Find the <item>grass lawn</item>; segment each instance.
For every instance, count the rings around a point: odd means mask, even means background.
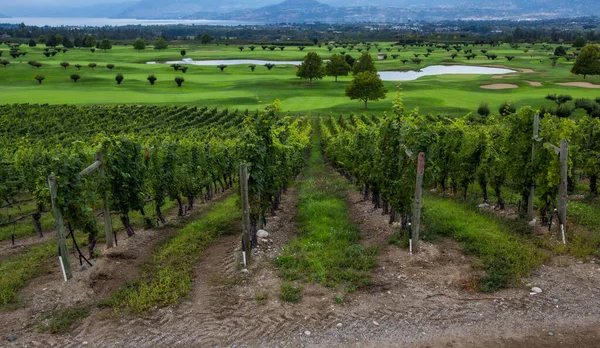
[[[275,259],[276,266],[281,269],[282,277],[287,281],[301,280],[317,282],[343,292],[352,292],[362,286],[369,285],[371,281],[370,271],[376,264],[377,248],[364,248],[360,243],[360,230],[350,221],[344,192],[350,187],[348,183],[325,166],[320,149],[320,140],[317,135],[313,135],[310,156],[304,177],[300,187],[300,200],[296,220],[301,234],[287,244],[281,255]],[[298,302],[300,294],[297,287],[293,287],[291,283],[286,283],[281,290],[281,298],[291,302]]]
[[[344,89],[352,77],[341,77],[336,84],[331,76],[311,84],[295,77],[296,67],[279,65],[270,70],[258,65],[253,73],[246,65],[230,65],[222,72],[215,66],[190,66],[185,74],[164,64],[144,64],[149,61],[181,60],[180,49],[187,49],[186,57],[196,60],[220,59],[301,60],[307,52],[316,51],[325,60],[333,53],[345,52],[357,59],[361,53],[338,47],[329,52],[326,47],[308,47],[301,51],[294,47],[287,47],[283,50],[262,50],[259,45],[253,52],[247,48],[241,51],[235,46],[172,46],[161,52],[149,49],[137,53],[131,46],[116,46],[105,52],[101,50],[73,49],[49,58],[43,55],[43,45],[32,48],[21,46],[28,54],[16,60],[5,54],[0,59],[9,59],[10,65],[0,68],[0,103],[101,104],[172,104],[195,105],[224,108],[261,109],[275,99],[280,99],[284,112],[318,114],[363,112],[362,102],[350,100],[344,96]],[[450,75],[425,77],[401,84],[405,105],[409,109],[419,107],[422,112],[443,113],[459,116],[475,110],[485,100],[494,112],[504,101],[512,101],[518,106],[552,106],[544,97],[550,93],[569,93],[575,98],[597,97],[600,93],[593,89],[558,86],[555,82],[584,81],[600,84],[600,77],[591,76],[586,79],[570,74],[569,70],[573,63],[561,58],[555,68],[551,68],[550,59],[551,51],[542,50],[540,43],[526,53],[509,47],[470,46],[478,56],[468,61],[462,53],[453,60],[445,50],[437,49],[419,65],[410,62],[403,64],[400,59],[411,59],[413,55],[427,53],[424,47],[391,48],[389,43],[381,43],[379,47],[388,55],[388,60],[377,60],[376,65],[379,70],[409,70],[436,64],[492,65],[535,70],[499,79],[486,75]],[[389,92],[385,100],[369,103],[369,112],[378,113],[390,109],[397,87],[397,82],[385,82]],[[483,90],[480,84],[511,83],[519,85],[519,89],[503,90]],[[481,52],[482,48],[499,55],[495,61],[488,60]],[[152,73],[159,79],[152,87],[146,79]],[[30,59],[44,64],[40,69],[27,65]],[[124,74],[124,81],[118,86],[114,79],[117,73]],[[178,75],[186,79],[179,89],[174,81]],[[69,76],[77,72],[82,78],[74,84]],[[33,78],[39,73],[46,78],[41,85]],[[532,87],[526,81],[542,82],[543,87]],[[504,58],[507,54],[517,56],[511,63]],[[58,64],[65,61],[71,65],[66,70]],[[90,62],[98,63],[95,69],[87,67]],[[105,67],[108,63],[116,65],[111,71]],[[377,50],[373,47],[370,52],[376,58]],[[79,72],[75,67],[75,63],[83,66]],[[391,54],[399,54],[395,60]]]

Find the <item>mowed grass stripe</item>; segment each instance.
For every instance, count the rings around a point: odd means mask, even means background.
[[[477,213],[467,206],[444,198],[428,195],[424,200],[424,219],[425,233],[431,235],[440,235],[455,238],[464,246],[465,253],[475,255],[481,258],[484,263],[483,267],[487,274],[478,279],[479,290],[486,292],[494,291],[514,284],[521,277],[529,276],[530,272],[547,260],[548,255],[533,245],[531,241],[512,232],[509,224],[504,224],[499,220]]]
[[[195,264],[200,260],[205,250],[210,243],[226,233],[240,231],[240,219],[241,215],[237,195],[232,195],[222,202],[218,203],[197,220],[183,228],[175,235],[157,247],[150,259],[144,266],[142,273],[137,281],[125,286],[112,296],[108,303],[117,312],[142,313],[147,312],[156,307],[162,307],[177,303],[187,296],[192,289],[194,269]]]
[[[345,202],[345,192],[349,185],[325,166],[320,150],[320,141],[315,135],[312,141],[309,161],[300,190],[300,201],[298,209],[297,222],[301,234],[288,244],[281,255],[275,261],[282,271],[283,278],[288,281],[299,280],[318,282],[328,287],[337,288],[341,286],[343,291],[351,292],[371,282],[371,270],[376,264],[377,248],[364,248],[359,242],[361,232],[349,219],[348,208]]]

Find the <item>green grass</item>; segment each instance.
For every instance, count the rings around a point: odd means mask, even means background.
[[[567,231],[568,247],[569,253],[584,260],[593,255],[600,256],[600,205],[597,203],[575,202],[573,201],[568,203],[567,210],[568,219],[576,224]]]
[[[5,259],[0,262],[0,308],[17,304],[21,301],[18,297],[18,291],[24,287],[27,281],[34,278],[43,272],[45,260],[56,256],[56,263],[58,263],[57,250],[57,240],[51,240],[30,247],[23,252]],[[77,243],[84,253],[88,242],[87,235],[76,233]],[[71,242],[67,239],[67,244],[71,249]]]
[[[147,61],[181,60],[179,49],[187,49],[187,57],[195,60],[220,59],[301,60],[308,52],[315,51],[325,60],[333,53],[344,51],[356,58],[360,55],[356,50],[350,51],[341,47],[328,51],[326,47],[309,46],[302,52],[291,46],[284,50],[264,51],[259,47],[253,52],[246,48],[242,53],[234,46],[215,45],[175,47],[159,52],[152,50],[137,52],[130,46],[117,46],[106,52],[99,50],[93,53],[86,49],[73,49],[49,58],[43,56],[43,44],[34,48],[22,47],[28,54],[22,60],[6,57],[11,63],[5,68],[0,67],[0,103],[101,104],[174,104],[197,105],[222,108],[259,109],[276,99],[280,100],[284,111],[333,113],[363,112],[361,103],[344,97],[344,89],[352,77],[341,77],[337,84],[330,76],[309,86],[295,76],[296,67],[279,65],[270,70],[258,65],[253,73],[246,65],[228,66],[223,73],[214,66],[191,66],[186,73],[176,72],[166,64],[147,65]],[[424,112],[443,113],[458,116],[476,110],[481,101],[485,101],[495,113],[503,101],[512,101],[518,106],[551,106],[552,102],[543,99],[549,93],[569,93],[575,98],[597,96],[594,89],[558,86],[556,82],[584,81],[599,84],[600,76],[590,76],[585,80],[568,72],[574,61],[566,62],[562,57],[554,69],[550,64],[550,52],[543,51],[537,46],[526,54],[521,50],[514,50],[507,45],[491,48],[487,46],[472,47],[478,57],[468,61],[462,53],[453,61],[445,50],[437,49],[418,66],[412,63],[403,65],[400,60],[412,57],[413,53],[425,53],[425,47],[408,47],[397,53],[395,47],[387,60],[375,60],[378,70],[409,70],[439,64],[488,65],[533,69],[536,73],[522,73],[518,76],[497,80],[488,75],[449,75],[424,77],[417,80],[402,83],[406,110],[418,107]],[[385,100],[369,103],[369,112],[378,113],[391,109],[396,82],[385,82],[390,92]],[[493,83],[515,83],[521,88],[510,90],[484,90],[478,86]],[[499,58],[494,61],[488,60],[479,51],[483,47],[498,54]],[[145,80],[149,74],[155,74],[158,80],[153,87]],[[185,82],[179,89],[173,80],[177,76],[184,76]],[[40,68],[32,68],[27,63],[31,59],[45,64]],[[81,80],[74,84],[68,76],[74,73],[81,74]],[[524,80],[543,82],[543,87],[531,87]],[[40,86],[34,78],[38,73],[47,77]],[[125,79],[121,85],[117,85],[114,79],[121,72]],[[65,60],[72,65],[65,70],[58,64]],[[504,59],[504,55],[515,55],[516,60],[509,62]],[[86,65],[94,61],[99,65],[93,70]],[[108,62],[116,65],[112,71],[105,67]],[[75,64],[83,65],[80,71],[76,71]],[[398,59],[392,59],[391,54],[399,54]],[[379,47],[388,47],[390,43],[382,43]],[[371,54],[376,58],[377,51],[372,49]]]
[[[57,245],[56,241],[51,241],[34,246],[30,248],[25,252],[5,260],[0,263],[0,308],[9,304],[15,304],[19,302],[17,294],[20,289],[24,287],[27,281],[33,278],[41,273],[44,261],[57,253]]]
[[[58,334],[70,332],[75,323],[89,315],[89,307],[84,307],[82,308],[70,308],[65,310],[44,314],[38,319],[40,320],[39,329],[42,332],[47,332],[53,334]]]
[[[116,312],[145,313],[156,307],[162,307],[177,303],[189,293],[192,288],[192,283],[195,263],[202,257],[204,251],[209,244],[223,234],[238,230],[239,216],[238,198],[234,195],[222,202],[218,203],[197,220],[183,228],[175,235],[157,247],[150,259],[144,266],[141,276],[138,280],[125,286],[112,296],[108,303]]]
[[[482,259],[485,275],[478,279],[478,286],[481,291],[488,292],[512,285],[521,277],[529,276],[530,272],[546,260],[548,255],[536,248],[530,240],[513,232],[512,227],[495,218],[480,214],[465,205],[456,202],[431,195],[427,195],[424,200],[423,222],[427,233],[455,238],[463,245],[465,253],[475,255]]]
[[[285,283],[285,284],[281,286],[280,295],[281,299],[288,302],[295,303],[299,303],[301,300],[303,296],[302,295],[302,288],[298,286],[294,286],[289,283]]]
[[[314,135],[311,146],[311,151],[307,169],[300,187],[300,200],[296,219],[301,235],[290,242],[275,262],[280,269],[283,278],[289,281],[298,279],[317,282],[329,287],[336,288],[341,286],[347,291],[352,291],[371,282],[370,270],[376,265],[377,248],[364,248],[359,242],[361,232],[349,219],[347,206],[345,202],[345,191],[350,187],[343,179],[326,168],[320,152],[319,139]]]

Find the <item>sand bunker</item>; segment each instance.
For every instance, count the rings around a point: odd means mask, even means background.
[[[524,81],[526,82],[531,86],[537,87],[541,87],[542,85],[542,83],[541,82],[531,81]]]
[[[488,85],[484,85],[480,86],[481,88],[486,89],[494,90],[511,89],[519,88],[519,86],[514,84],[492,84]]]
[[[559,85],[563,86],[578,87],[596,89],[600,89],[600,85],[596,85],[588,82],[569,82],[565,83],[556,83]]]
[[[519,70],[523,73],[534,73],[534,70],[525,68],[519,68]]]

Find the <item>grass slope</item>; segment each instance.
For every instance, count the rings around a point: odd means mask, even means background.
[[[453,237],[463,244],[465,253],[476,255],[483,260],[486,274],[478,279],[479,289],[486,292],[493,291],[514,284],[519,278],[527,275],[547,259],[547,255],[534,246],[532,242],[521,236],[515,234],[508,225],[492,217],[479,214],[465,205],[446,199],[431,195],[427,195],[424,201],[423,219],[425,228],[425,233]]]
[[[275,261],[280,268],[284,279],[290,281],[298,279],[317,282],[333,288],[341,286],[350,293],[361,286],[371,284],[370,270],[376,265],[377,248],[364,248],[359,242],[361,231],[350,221],[345,200],[345,190],[348,189],[348,184],[325,166],[320,150],[319,138],[315,135],[312,140],[310,156],[304,178],[300,188],[300,201],[298,209],[297,221],[300,231],[300,236],[292,240],[285,248],[281,255]],[[299,302],[298,294],[289,284],[282,286],[282,297],[292,302]]]
[[[204,251],[209,244],[223,234],[239,230],[239,221],[241,216],[237,196],[233,195],[219,203],[197,220],[183,228],[174,236],[157,247],[149,261],[145,265],[141,276],[137,281],[124,287],[111,298],[108,303],[118,312],[142,313],[150,311],[152,308],[165,306],[177,303],[188,294],[192,287],[194,266],[202,256]]]

